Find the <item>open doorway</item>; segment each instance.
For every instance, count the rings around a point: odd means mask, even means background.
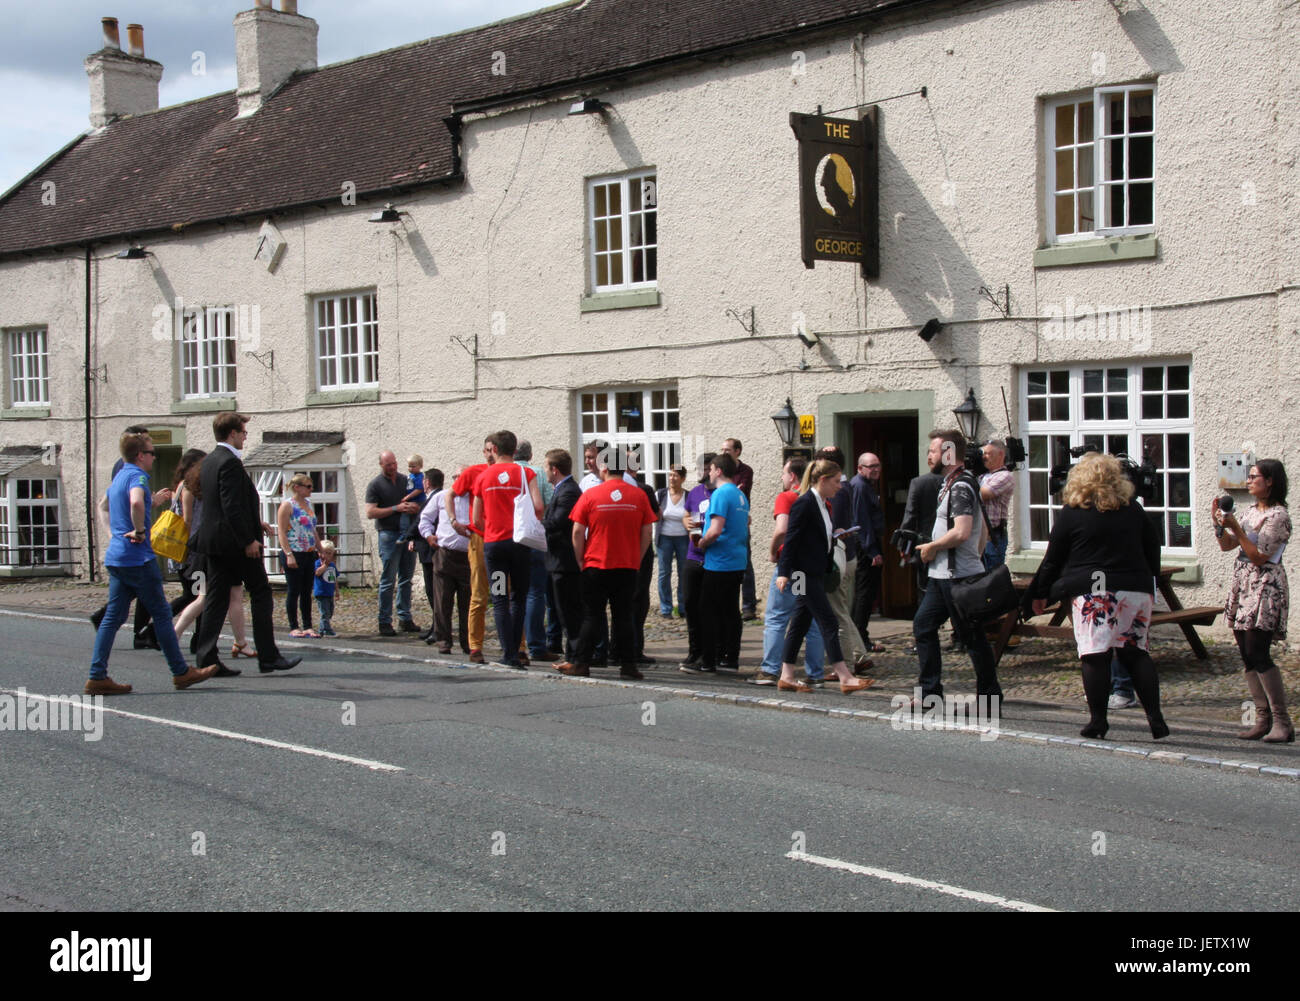
[[[886,528],[883,549],[884,561],[878,607],[873,613],[893,618],[911,619],[915,613],[918,601],[915,573],[910,567],[900,567],[897,554],[888,542],[903,519],[909,482],[919,473],[918,447],[919,425],[917,413],[913,412],[851,417],[853,451],[846,461],[855,466],[857,456],[869,451],[880,457],[882,466],[880,495],[884,512]]]

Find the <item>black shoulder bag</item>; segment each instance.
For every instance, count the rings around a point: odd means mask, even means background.
[[[1020,598],[1013,584],[1009,569],[1004,563],[993,570],[973,575],[953,584],[951,594],[954,617],[960,620],[957,625],[968,633],[988,622],[1020,607]],[[971,476],[963,476],[953,483],[966,483],[972,491],[984,523],[992,533],[980,496],[977,482]],[[949,550],[950,566],[955,569],[955,550]],[[949,500],[949,529],[953,526],[950,495]]]

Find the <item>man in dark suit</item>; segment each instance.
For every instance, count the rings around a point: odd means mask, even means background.
[[[882,652],[884,648],[871,640],[869,633],[869,619],[881,586],[885,521],[878,490],[881,483],[881,460],[874,453],[864,452],[857,459],[857,475],[851,478],[853,513],[853,523],[858,526],[859,558],[856,573],[852,617],[868,653]]]
[[[555,491],[545,509],[542,522],[547,538],[546,565],[554,588],[557,612],[565,639],[565,658],[571,663],[575,658],[575,647],[582,623],[581,578],[572,543],[573,524],[570,515],[582,492],[572,477],[572,458],[565,449],[551,449],[545,455],[545,472]]]
[[[220,664],[217,649],[220,630],[227,614],[231,587],[242,582],[250,598],[256,647],[261,673],[290,669],[300,662],[302,658],[285,659],[279,652],[274,639],[272,613],[273,599],[262,561],[262,538],[266,528],[259,517],[259,496],[244,467],[241,453],[246,437],[247,416],[236,412],[220,412],[212,420],[216,446],[203,461],[200,477],[203,508],[195,542],[195,549],[206,558],[206,590],[196,650],[198,666],[219,665],[218,676],[238,674]]]

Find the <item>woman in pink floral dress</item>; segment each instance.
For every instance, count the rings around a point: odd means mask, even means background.
[[[1160,710],[1158,675],[1146,648],[1153,606],[1155,578],[1159,571],[1160,543],[1155,527],[1140,505],[1132,502],[1134,489],[1114,456],[1090,452],[1073,467],[1062,493],[1064,505],[1056,514],[1046,554],[1028,592],[1034,614],[1042,614],[1049,603],[1059,600],[1071,602],[1073,626],[1091,720],[1081,736],[1104,739],[1108,728],[1107,714],[1111,683],[1110,666],[1113,650],[1131,675],[1136,695],[1145,710],[1153,739],[1161,739],[1170,733]]]
[[[1287,711],[1282,674],[1270,657],[1271,642],[1285,639],[1289,601],[1287,576],[1280,560],[1292,530],[1286,502],[1287,480],[1284,468],[1279,460],[1264,459],[1250,468],[1247,487],[1255,503],[1241,514],[1240,519],[1219,509],[1217,497],[1212,504],[1213,519],[1225,528],[1218,541],[1223,552],[1240,547],[1224,614],[1233,630],[1245,667],[1245,678],[1256,708],[1255,726],[1237,735],[1242,739],[1272,742],[1294,742],[1294,728]]]

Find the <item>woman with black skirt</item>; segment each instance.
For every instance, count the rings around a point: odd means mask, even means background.
[[[778,566],[777,589],[783,592],[789,586],[796,597],[796,607],[786,632],[778,690],[808,693],[814,690],[796,676],[796,665],[804,638],[815,618],[825,641],[826,661],[839,681],[842,694],[849,694],[869,688],[874,679],[857,679],[846,665],[839,641],[839,624],[826,593],[825,576],[832,565],[833,537],[828,504],[840,488],[841,466],[829,460],[819,459],[807,468],[799,499],[791,507],[786,535]]]

